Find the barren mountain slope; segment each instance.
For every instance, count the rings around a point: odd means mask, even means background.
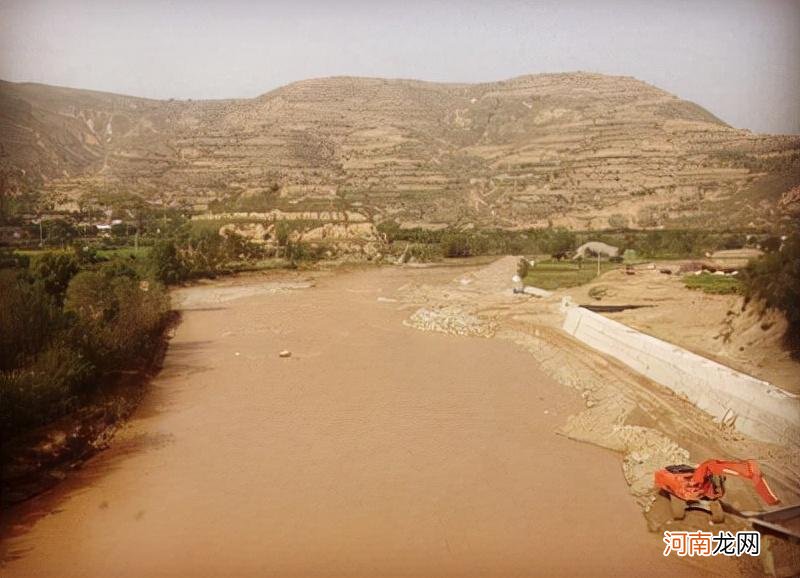
[[[395,218],[405,222],[450,222],[508,226],[562,224],[578,227],[604,227],[612,215],[623,215],[633,226],[682,225],[773,223],[785,217],[778,204],[781,195],[800,182],[800,137],[757,135],[730,127],[700,107],[634,79],[582,73],[525,76],[506,81],[475,85],[338,77],[297,82],[252,99],[221,101],[159,101],[31,84],[0,83],[0,160],[14,188],[34,188],[55,199],[76,201],[99,191],[120,190],[137,192],[162,201],[200,206],[213,200],[257,195],[264,205],[289,210],[356,208],[378,219]]]

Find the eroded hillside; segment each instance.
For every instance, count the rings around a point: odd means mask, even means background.
[[[800,137],[759,135],[729,127],[706,110],[632,78],[576,73],[527,76],[500,82],[473,85],[356,78],[325,78],[294,83],[253,99],[218,101],[159,101],[39,85],[0,83],[0,157],[10,189],[34,191],[73,209],[98,193],[114,191],[136,192],[158,202],[183,205],[201,211],[214,200],[217,207],[234,206],[243,199],[254,199],[260,208],[290,211],[356,210],[377,220],[393,218],[405,223],[470,223],[510,227],[555,224],[579,228],[620,226],[773,224],[792,217],[779,199],[800,181]]]

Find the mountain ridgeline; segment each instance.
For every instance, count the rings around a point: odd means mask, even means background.
[[[216,210],[347,211],[360,213],[375,222],[393,220],[405,224],[446,224],[516,228],[554,225],[583,229],[613,227],[766,227],[789,221],[795,208],[785,197],[800,181],[800,136],[758,135],[731,127],[701,107],[632,78],[582,73],[532,75],[486,84],[444,84],[406,80],[336,77],[297,82],[251,99],[202,101],[154,100],[42,85],[0,82],[0,165],[5,196],[24,195],[73,211],[99,196],[133,192],[149,201],[199,211]]]

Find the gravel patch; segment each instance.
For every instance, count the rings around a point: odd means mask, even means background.
[[[476,316],[466,312],[457,307],[448,306],[437,308],[420,308],[403,324],[425,331],[433,331],[457,335],[490,337],[495,334],[495,323],[485,321]]]

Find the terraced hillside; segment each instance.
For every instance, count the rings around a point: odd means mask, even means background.
[[[553,224],[584,228],[626,224],[637,227],[772,224],[791,217],[784,195],[800,182],[800,137],[759,135],[729,127],[706,110],[632,78],[572,73],[526,76],[500,82],[470,85],[358,78],[328,78],[297,82],[252,99],[217,101],[160,101],[39,85],[0,82],[0,158],[7,194],[29,190],[72,209],[98,194],[119,191],[138,193],[158,203],[180,204],[202,212],[207,206],[232,207],[248,198],[265,211],[357,211],[377,221],[391,218],[406,223],[454,223],[514,227]]]

